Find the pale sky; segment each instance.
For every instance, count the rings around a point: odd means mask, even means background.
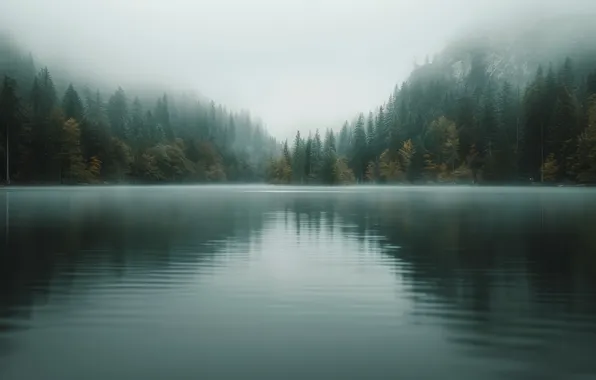
[[[247,109],[260,118],[274,135],[281,137],[293,135],[297,129],[339,127],[343,121],[379,105],[387,98],[396,84],[406,79],[415,59],[419,62],[441,50],[448,39],[475,23],[480,25],[497,20],[505,20],[525,10],[532,12],[593,6],[592,0],[505,0],[490,2],[478,0],[120,0],[0,0],[0,27],[10,30],[39,60],[51,68],[55,61],[80,75],[105,77],[124,86],[129,82],[160,81],[194,90],[232,109]]]

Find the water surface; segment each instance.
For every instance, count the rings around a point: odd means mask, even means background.
[[[207,186],[201,187],[32,188],[0,190],[0,338],[0,378],[4,380],[142,379],[596,379],[596,192],[584,189],[360,187],[338,188],[251,186],[233,187]]]

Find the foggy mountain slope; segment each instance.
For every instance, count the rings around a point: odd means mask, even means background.
[[[462,37],[455,39],[431,60],[415,66],[409,77],[394,89],[386,101],[372,110],[348,119],[335,137],[333,130],[327,133],[326,170],[318,169],[322,164],[310,165],[308,158],[319,145],[315,138],[298,133],[291,143],[291,152],[274,163],[272,182],[322,181],[328,183],[364,182],[383,183],[483,182],[500,184],[537,182],[566,183],[596,183],[596,49],[591,38],[596,32],[592,17],[566,15],[522,21],[516,20],[504,24],[470,30]],[[306,160],[309,164],[305,170],[302,165]]]
[[[105,94],[109,94],[116,88],[120,86],[124,88],[131,98],[138,97],[142,104],[153,103],[157,97],[162,96],[165,91],[171,98],[189,99],[208,105],[212,100],[194,88],[182,88],[168,84],[150,77],[140,81],[131,80],[124,83],[108,78],[91,78],[63,67],[59,64],[50,64],[40,61],[36,58],[35,51],[30,51],[27,47],[20,44],[18,37],[7,31],[0,29],[0,76],[6,75],[18,81],[20,91],[28,91],[38,70],[46,66],[50,69],[57,93],[62,94],[71,83],[81,90],[85,88]],[[82,65],[84,65],[84,59],[82,59]]]
[[[31,54],[27,54],[24,50],[20,48],[10,33],[0,31],[0,77],[6,75],[18,81],[21,85],[18,89],[20,94],[22,94],[21,90],[32,85],[36,70],[33,58]]]
[[[515,85],[525,85],[532,79],[539,65],[559,65],[568,57],[573,60],[577,74],[584,75],[590,71],[596,58],[596,46],[593,42],[593,37],[596,33],[596,24],[592,14],[574,15],[555,16],[528,22],[515,21],[497,26],[479,28],[453,40],[433,59],[431,64],[418,66],[413,71],[408,80],[410,82],[420,79],[452,79],[461,84],[469,77],[474,65],[482,65],[489,77],[498,80],[506,80]]]
[[[184,88],[162,84],[150,78],[142,82],[119,83],[108,78],[88,78],[64,68],[59,65],[49,66],[42,62],[36,61],[35,52],[29,52],[25,47],[20,45],[17,38],[8,32],[0,30],[0,76],[6,75],[16,80],[18,84],[18,92],[27,93],[30,89],[34,78],[40,69],[47,66],[50,70],[56,91],[60,96],[72,84],[83,92],[89,91],[93,92],[98,91],[104,96],[108,96],[118,87],[125,89],[127,94],[130,99],[138,98],[143,105],[152,106],[157,98],[167,93],[175,111],[177,107],[184,109],[198,103],[205,107],[209,107],[212,103],[217,104],[214,100],[203,94],[198,90],[192,87]],[[245,109],[232,110],[222,105],[218,105],[219,111],[225,113],[230,112],[235,114],[246,123],[252,122],[259,125],[265,132],[263,121]]]
[[[202,96],[191,89],[184,90],[176,86],[160,86],[158,82],[150,79],[127,86],[96,76],[88,78],[71,74],[69,69],[59,65],[47,66],[21,47],[10,34],[0,34],[0,126],[0,146],[11,145],[10,180],[22,183],[40,182],[44,183],[153,182],[261,182],[265,174],[266,163],[278,148],[277,143],[259,119],[253,117],[246,110],[235,111]],[[2,150],[0,161],[2,168],[7,165],[6,150]],[[9,181],[3,171],[0,181]]]

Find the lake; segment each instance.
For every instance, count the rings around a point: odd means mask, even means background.
[[[579,188],[384,187],[282,187],[256,186],[11,188],[0,190],[0,376],[1,380],[212,379],[596,379],[596,191]]]

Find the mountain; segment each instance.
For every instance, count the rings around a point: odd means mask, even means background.
[[[126,88],[110,88],[108,77],[104,82],[97,78],[92,82],[72,76],[60,67],[50,69],[38,64],[30,53],[26,53],[9,34],[0,34],[0,76],[3,80],[0,86],[0,166],[7,167],[11,179],[20,183],[141,182],[256,182],[264,180],[266,164],[279,147],[262,124],[245,111],[233,112],[192,91],[183,91],[157,86],[150,81]],[[2,170],[3,179],[9,181]]]
[[[352,122],[347,121],[336,139],[336,169],[345,178],[350,178],[350,170],[356,182],[471,182],[504,183],[536,181],[557,183],[566,181],[588,183],[596,182],[596,46],[592,41],[596,28],[592,15],[566,15],[531,21],[515,17],[513,21],[498,28],[477,29],[451,42],[431,60],[415,67],[407,80],[395,88],[388,100],[368,115],[362,113]],[[299,178],[303,181],[335,183],[342,182],[337,175],[316,177],[309,170],[294,166],[292,158],[281,157],[275,164],[273,173],[283,173],[284,178]],[[312,142],[297,135],[293,155],[300,157],[312,155]],[[308,172],[289,175],[284,167]]]
[[[491,78],[498,80],[506,80],[515,85],[526,85],[533,77],[539,65],[561,65],[567,57],[574,61],[576,73],[583,76],[592,70],[596,57],[596,46],[593,42],[593,37],[596,33],[596,26],[593,15],[566,15],[557,17],[551,17],[527,23],[519,21],[499,28],[480,28],[454,40],[446,46],[444,50],[436,55],[432,62],[416,67],[406,81],[410,83],[420,80],[454,79],[458,83],[463,84],[474,75],[474,70],[480,68]]]

